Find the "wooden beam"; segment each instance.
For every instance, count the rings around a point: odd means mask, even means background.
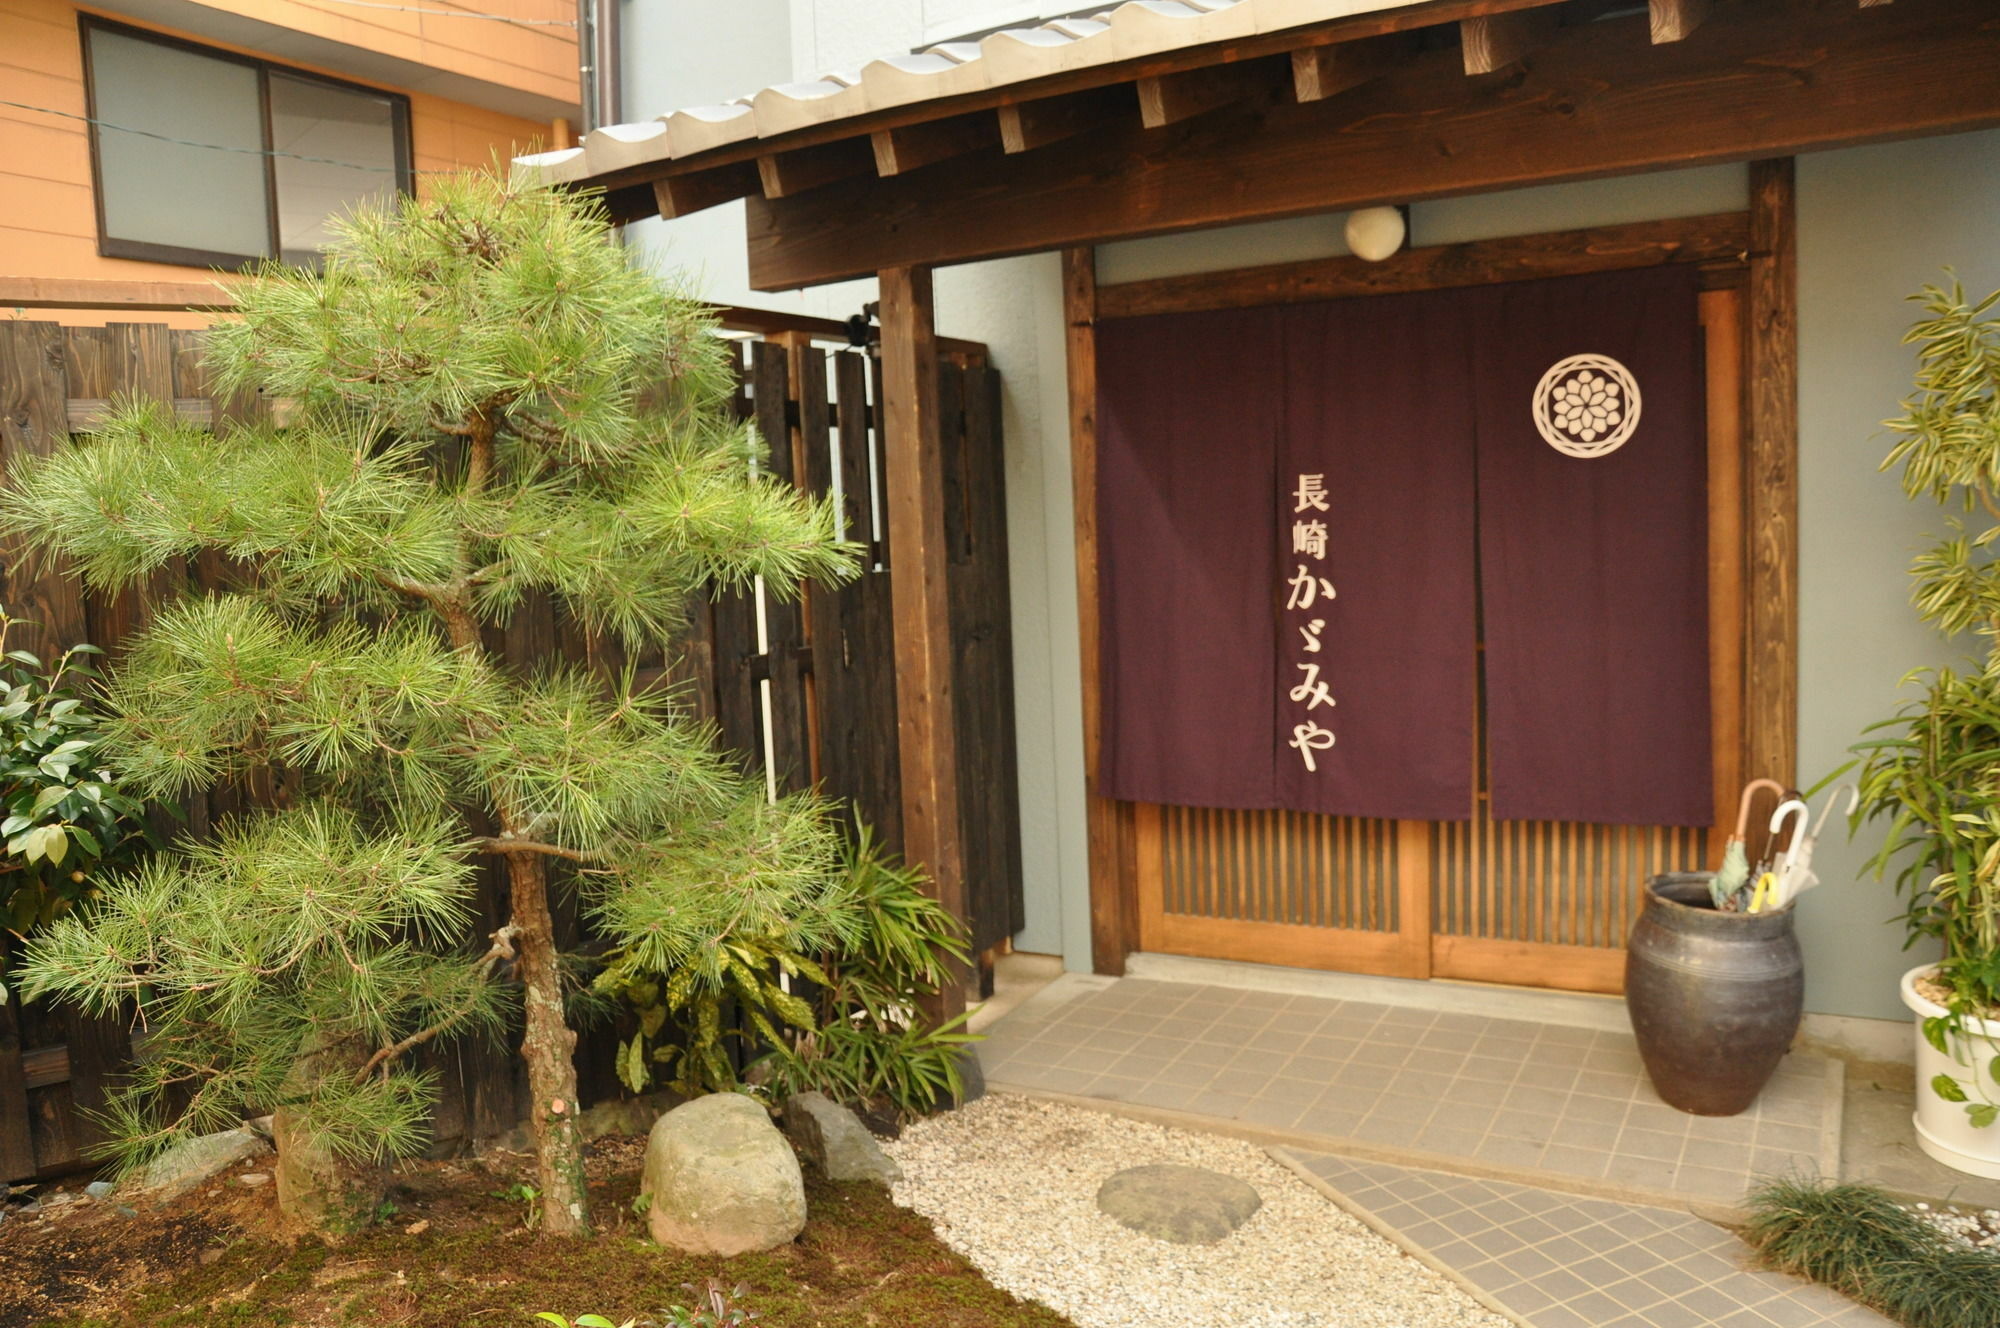
[[[893,557],[891,587],[905,858],[926,872],[930,893],[954,918],[967,918],[956,758],[946,536],[944,460],[940,429],[932,274],[928,268],[890,268],[879,273],[887,524]],[[929,1014],[943,1019],[963,1010],[963,985],[950,982]]]
[[[1295,303],[1675,264],[1741,264],[1750,247],[1748,214],[1742,212],[1486,240],[1404,250],[1379,263],[1343,256],[1284,264],[1185,275],[1103,286],[1096,291],[1098,318]]]
[[[1695,41],[1654,45],[1644,14],[1564,28],[1520,80],[1465,81],[1456,51],[1429,51],[1332,101],[1228,108],[1195,124],[1155,131],[1112,127],[1015,157],[942,163],[920,180],[838,184],[800,199],[748,205],[751,285],[774,290],[862,276],[899,261],[958,262],[1214,226],[1826,148],[2000,126],[2000,26],[1986,0],[1905,0],[1875,12],[1788,0],[1717,7]]]
[[[990,150],[1000,142],[999,126],[993,117],[982,114],[955,117],[875,132],[870,137],[877,173],[882,176],[895,176],[957,156]]]
[[[774,341],[797,333],[821,342],[847,341],[847,325],[842,321],[783,311],[764,310],[738,306],[723,306],[709,309],[709,313],[723,329],[754,333]],[[946,337],[936,337],[935,343],[941,356],[963,363],[986,363],[989,349],[982,342]]]
[[[768,199],[790,197],[837,181],[875,174],[876,158],[870,140],[865,136],[835,141],[814,147],[771,153],[757,158],[757,171],[763,196]]]
[[[1558,9],[1551,7],[1464,18],[1459,23],[1464,73],[1475,76],[1493,73],[1524,58],[1530,53],[1547,43],[1559,25]]]
[[[1079,649],[1085,754],[1087,847],[1092,958],[1094,972],[1120,976],[1139,934],[1137,890],[1128,866],[1132,864],[1133,819],[1130,807],[1097,795],[1101,740],[1101,697],[1098,565],[1095,317],[1097,291],[1093,250],[1073,247],[1062,252],[1062,265],[1079,625]]]
[[[1275,70],[1264,61],[1253,61],[1211,66],[1139,79],[1136,84],[1142,124],[1149,129],[1160,129],[1259,94],[1275,82]]]
[[[233,308],[234,296],[214,282],[168,282],[0,276],[0,309],[42,308],[112,310],[143,312],[208,311]]]
[[[1798,407],[1796,239],[1794,165],[1790,158],[1752,162],[1750,219],[1752,252],[1747,293],[1747,486],[1748,566],[1745,694],[1747,777],[1770,777],[1789,787],[1796,779],[1797,707]]]
[[[1708,17],[1710,0],[1649,0],[1649,13],[1651,40],[1655,43],[1677,42],[1686,39]]]
[[[663,177],[654,182],[655,203],[661,216],[670,219],[686,216],[723,203],[757,195],[761,187],[758,168],[754,163],[746,161],[726,164],[704,172]]]
[[[1565,0],[1428,0],[1256,34],[1233,40],[1151,52],[958,95],[850,115],[789,131],[772,139],[751,139],[719,147],[685,158],[639,162],[565,184],[564,188],[621,188],[671,174],[698,172],[732,161],[749,160],[774,150],[789,150],[940,118],[1091,90],[1130,89],[1137,78],[1270,56],[1286,59],[1298,46],[1358,40],[1387,33],[1414,32],[1456,22],[1459,18],[1561,4]]]
[[[1355,41],[1302,48],[1291,52],[1291,60],[1295,100],[1302,103],[1324,100],[1370,81],[1416,50],[1413,40],[1395,34]]]
[[[1002,106],[996,112],[1004,152],[1011,154],[1028,152],[1093,129],[1114,120],[1131,116],[1136,108],[1136,92],[1133,84],[1119,85]]]

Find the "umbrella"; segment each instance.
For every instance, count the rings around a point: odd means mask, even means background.
[[[1820,882],[1810,868],[1811,858],[1816,839],[1833,812],[1833,808],[1843,790],[1847,793],[1847,805],[1843,814],[1852,814],[1858,805],[1858,789],[1850,782],[1836,787],[1823,806],[1817,822],[1810,831],[1795,838],[1778,873],[1774,906],[1781,906]]]
[[[1781,802],[1770,817],[1769,828],[1772,836],[1773,856],[1770,869],[1760,875],[1757,888],[1747,910],[1753,913],[1781,907],[1785,899],[1781,885],[1788,877],[1791,862],[1803,839],[1810,812],[1806,803],[1794,797]],[[1791,833],[1783,849],[1777,848],[1778,838],[1788,817],[1793,820]]]
[[[1783,786],[1770,779],[1757,779],[1745,785],[1740,798],[1738,819],[1734,830],[1727,842],[1721,867],[1709,885],[1714,906],[1719,909],[1749,881],[1749,867],[1745,847],[1751,802],[1755,792],[1761,788],[1768,788],[1782,800],[1785,792]]]

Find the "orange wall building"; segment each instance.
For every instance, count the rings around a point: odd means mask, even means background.
[[[421,191],[427,176],[566,142],[579,115],[579,63],[575,0],[119,0],[84,6],[61,0],[0,0],[0,313],[88,324],[134,316],[117,310],[49,307],[49,298],[88,300],[138,310],[184,294],[247,259],[279,254],[299,260],[325,239],[324,220],[360,200],[400,188]],[[148,312],[145,320],[195,325],[201,315]]]

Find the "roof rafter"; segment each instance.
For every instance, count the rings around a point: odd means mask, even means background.
[[[1654,44],[1646,12],[1560,28],[1514,78],[1467,79],[1458,50],[1430,49],[1342,96],[1314,102],[1237,103],[1157,131],[1129,122],[1016,156],[943,162],[919,179],[849,182],[792,199],[750,204],[749,243],[753,287],[781,289],[853,277],[904,263],[953,263],[1152,234],[1711,162],[1748,160],[1822,148],[2000,125],[2000,16],[1986,0],[1899,0],[1892,6],[1829,5],[1816,0],[1763,0],[1717,7],[1694,40]]]

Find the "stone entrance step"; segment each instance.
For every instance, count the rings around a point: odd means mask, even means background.
[[[1296,1149],[1270,1150],[1355,1216],[1464,1287],[1484,1304],[1532,1328],[1892,1328],[1893,1322],[1823,1287],[1752,1266],[1750,1251],[1734,1234],[1682,1210],[1616,1201]]]

